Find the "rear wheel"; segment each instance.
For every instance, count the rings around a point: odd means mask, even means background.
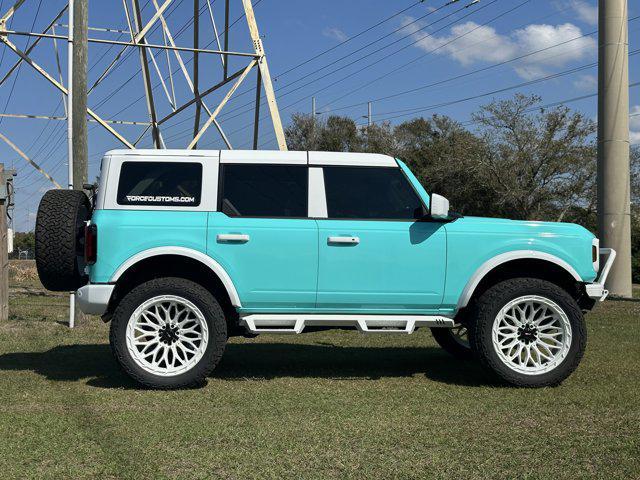
[[[469,336],[470,343],[482,364],[503,380],[516,386],[537,387],[557,385],[565,379],[577,368],[586,347],[586,330],[582,312],[573,298],[565,291],[556,285],[544,280],[529,278],[517,278],[501,282],[488,290],[476,301],[474,317],[470,323]]]
[[[160,278],[141,284],[125,296],[115,310],[111,325],[110,338],[112,349],[116,358],[126,373],[140,383],[153,388],[164,389],[183,388],[202,384],[219,361],[223,353],[227,338],[226,323],[222,309],[211,293],[200,285],[189,280],[177,278]]]
[[[468,336],[468,331],[466,325],[461,324],[452,328],[432,328],[431,331],[434,338],[439,345],[447,352],[457,358],[468,360],[473,358],[473,353],[470,346]]]

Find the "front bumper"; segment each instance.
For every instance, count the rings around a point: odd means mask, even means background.
[[[86,314],[93,315],[103,315],[106,311],[115,285],[109,284],[89,284],[80,288],[76,293],[76,301],[81,311]]]
[[[600,258],[606,255],[607,259],[603,267],[600,271],[599,275],[594,282],[585,284],[586,293],[589,297],[603,301],[605,300],[609,293],[604,286],[610,270],[616,256],[616,251],[610,248],[599,248]]]

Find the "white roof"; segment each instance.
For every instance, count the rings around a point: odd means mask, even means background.
[[[397,161],[392,157],[387,155],[368,153],[305,151],[254,150],[197,150],[175,149],[120,149],[108,151],[105,155],[116,156],[163,157],[191,157],[220,158],[220,163],[252,163],[285,164],[332,165],[372,166],[397,167]]]

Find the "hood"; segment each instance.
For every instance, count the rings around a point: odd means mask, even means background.
[[[578,224],[563,222],[535,221],[525,220],[517,220],[497,218],[466,216],[455,220],[455,223],[460,222],[460,226],[464,226],[466,229],[481,232],[490,232],[497,233],[499,232],[530,235],[550,238],[560,236],[564,237],[569,236],[574,237],[578,237],[590,240],[596,237],[590,231]]]

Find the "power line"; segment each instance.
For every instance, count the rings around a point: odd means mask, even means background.
[[[566,70],[528,81],[483,93],[463,98],[422,107],[380,113],[379,115],[391,114],[398,113],[398,114],[377,121],[386,121],[434,109],[458,104],[511,90],[528,86],[564,76],[597,66],[597,62],[592,63]],[[640,53],[640,49],[629,52],[629,56],[633,56]]]
[[[414,41],[392,52],[383,58],[385,59],[446,28],[461,21],[466,18],[497,2],[499,0],[492,0],[492,1],[449,23],[430,33],[425,35]],[[379,59],[366,65],[359,70],[351,73],[300,99],[281,108],[281,111],[286,110],[306,99],[339,83],[379,63]],[[280,94],[279,98],[284,97],[309,85],[325,78],[343,69],[345,67],[339,67],[329,72],[328,72],[317,78],[286,92]],[[235,115],[229,116],[233,113],[246,107],[253,104],[253,100],[231,110],[220,116],[220,119],[230,120],[244,114],[250,110],[244,110]],[[367,54],[354,60],[349,63],[350,66],[397,43],[410,36],[416,33],[412,33],[390,43],[378,50]],[[427,28],[468,8],[473,2],[421,28],[421,30]],[[294,81],[277,89],[276,92],[278,92],[306,77],[302,77]],[[186,130],[167,138],[169,140],[176,139],[186,131]],[[337,59],[322,68],[310,73],[314,73],[334,64],[341,59]],[[231,135],[249,127],[246,126],[231,133]],[[438,8],[438,10],[452,3],[450,2]],[[377,39],[367,45],[371,45],[380,39]],[[265,115],[261,120],[266,119]],[[237,97],[242,96],[239,93]]]
[[[563,105],[568,103],[572,103],[590,98],[597,97],[598,93],[594,91],[594,93],[584,95],[556,101],[542,105],[535,106],[528,109],[522,111],[527,113],[541,109],[550,108]],[[470,126],[479,122],[475,120],[469,120],[460,124],[463,126]],[[628,88],[636,87],[640,85],[640,81],[639,82],[631,83]],[[630,117],[632,117],[635,115],[631,114]]]
[[[352,36],[336,45],[305,60],[275,77],[273,81],[277,81],[279,77],[283,76],[300,67],[320,57],[329,52],[334,50],[369,31],[370,31],[425,1],[426,0],[420,0],[399,11]],[[279,90],[304,79],[313,74],[343,59],[400,30],[409,26],[405,25],[382,37],[347,55],[328,64],[313,72],[308,73],[288,84],[284,85],[277,90]],[[422,16],[418,20],[434,13],[445,6],[460,0],[454,0]],[[248,93],[252,93],[254,89],[249,89],[239,92],[234,98],[234,100]],[[170,126],[166,129],[174,128],[178,125],[190,121],[189,119],[185,119]],[[235,111],[248,105],[254,102],[250,102],[231,110],[231,112]],[[224,118],[224,114],[220,117]],[[416,20],[410,23],[415,23]]]
[[[390,112],[382,112],[377,115],[382,115],[394,113],[400,113],[400,114],[384,118],[377,120],[372,123],[377,123],[391,120],[435,109],[453,105],[481,98],[511,90],[557,78],[590,68],[597,66],[597,62],[588,64],[552,74],[529,81],[520,83],[488,92],[446,102],[427,106]],[[629,52],[629,56],[633,56],[640,53],[640,48]],[[635,83],[629,86],[635,86],[639,83]],[[588,95],[583,98],[588,98]],[[363,123],[358,126],[363,126]]]
[[[305,74],[297,79],[290,82],[281,88],[288,87],[313,75],[352,56],[353,55],[364,50],[410,26],[429,16],[434,14],[451,4],[447,3],[445,4],[398,28],[362,46],[357,49],[314,70]],[[467,8],[468,5],[440,18],[429,24],[425,25],[414,31],[397,39],[375,51],[360,57],[348,64],[350,66],[377,53],[396,44],[409,37],[415,35],[418,31],[425,30],[439,22],[446,19]],[[333,70],[330,74],[337,70]],[[498,0],[494,0],[492,3]]]
[[[353,40],[374,29],[392,19],[402,14],[425,1],[426,0],[420,0],[413,3],[407,7],[399,11],[371,26],[346,39],[339,43],[309,58],[286,70],[274,78],[275,82],[281,77],[300,67],[305,65]]]
[[[463,74],[428,85],[432,86],[436,85],[460,78],[508,63],[527,56],[570,42],[583,37],[597,33],[597,31],[595,31],[573,39],[533,52],[528,53],[491,66],[484,67],[473,72],[470,72]],[[530,82],[526,82],[510,87],[483,94],[480,96],[486,96],[491,94],[498,93],[512,89],[547,80],[572,73],[577,71],[595,66],[598,63],[594,63],[586,66],[579,67],[545,77],[541,79],[537,79]],[[447,102],[440,104],[432,105],[420,109],[414,108],[410,109],[406,109],[402,111],[377,113],[377,115],[383,115],[391,113],[410,112],[418,112],[427,109],[431,109],[471,100],[477,97],[476,96],[458,100],[452,102]],[[350,107],[364,105],[366,102],[356,104],[345,107],[335,108],[333,111]],[[397,95],[394,94],[374,100],[374,101],[393,97]],[[398,115],[384,120],[398,118],[405,115]],[[631,21],[638,19],[640,16],[636,16],[629,19]],[[232,133],[232,134],[247,128],[246,126],[242,128]],[[638,52],[634,51],[629,54],[632,55]],[[418,89],[426,88],[428,86],[424,86]],[[284,111],[288,106],[283,108]],[[433,52],[427,52],[428,54]]]
[[[593,31],[559,43],[513,57],[509,59],[458,75],[407,90],[381,97],[375,98],[369,101],[377,102],[412,93],[463,78],[469,76],[501,66],[532,56],[575,41],[587,37],[597,34],[597,30]],[[322,113],[327,113],[365,105],[367,102],[358,103],[326,110]],[[353,93],[358,90],[353,90],[342,96],[328,103],[328,105],[344,97]],[[389,74],[381,76],[365,85],[365,86],[385,77]],[[629,19],[630,22],[640,18],[640,16],[636,16]],[[414,61],[405,64],[397,68],[402,68]],[[429,54],[438,49],[434,49],[426,53]],[[477,26],[478,28],[487,24]]]

